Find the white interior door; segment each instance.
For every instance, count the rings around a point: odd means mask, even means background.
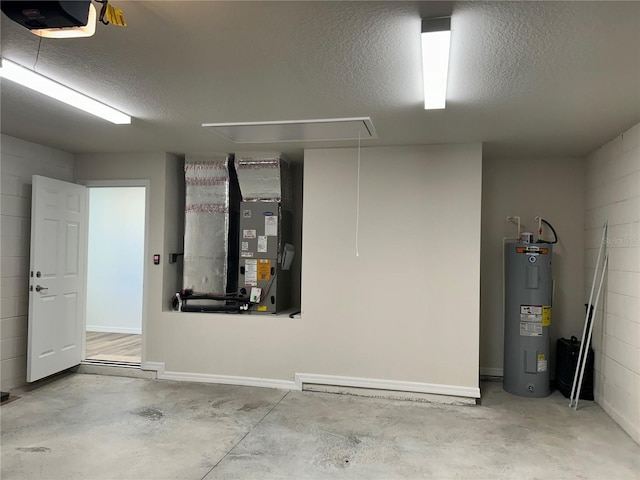
[[[86,187],[39,176],[34,176],[32,195],[30,277],[27,365],[27,381],[32,382],[76,365],[82,361],[83,351],[85,281],[84,277],[86,244]]]

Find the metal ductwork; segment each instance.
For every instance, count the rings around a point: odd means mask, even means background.
[[[230,207],[229,190],[230,179],[229,166],[230,156],[205,157],[187,156],[185,162],[185,174],[186,192],[184,254],[183,288],[206,294],[225,294],[227,285],[227,260],[229,248],[229,211]]]
[[[238,178],[243,202],[280,202],[285,210],[290,210],[292,192],[290,175],[288,163],[283,159],[280,153],[235,153],[235,168]]]

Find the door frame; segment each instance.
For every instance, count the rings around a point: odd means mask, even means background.
[[[141,355],[140,364],[143,365],[146,359],[145,350],[145,335],[147,319],[147,290],[149,269],[147,260],[149,252],[150,180],[146,179],[124,179],[120,180],[93,180],[77,181],[77,183],[84,186],[88,189],[95,188],[145,187],[145,219],[144,232],[143,265],[142,302],[141,337]],[[85,300],[83,308],[84,326],[83,324],[84,334],[82,340],[82,348],[83,362],[86,358],[86,325],[87,299],[85,295]],[[84,270],[85,278],[85,282],[87,281],[88,259],[88,252],[89,244],[87,235]],[[90,198],[90,194],[87,190],[86,200],[87,216],[87,233],[89,228]]]

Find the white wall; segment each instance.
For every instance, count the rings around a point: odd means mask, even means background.
[[[87,292],[86,325],[87,331],[126,333],[141,333],[143,297],[142,299],[145,220],[145,187],[95,187],[89,189],[89,218],[87,272]]]
[[[480,144],[455,146],[364,148],[361,155],[358,255],[356,257],[357,149],[310,150],[305,152],[302,287],[302,318],[312,339],[301,362],[305,371],[472,387],[478,387],[480,219],[482,162]]]
[[[559,237],[559,243],[553,249],[553,275],[556,283],[550,331],[551,353],[555,353],[555,345],[558,338],[580,337],[584,320],[583,277],[585,161],[582,157],[532,160],[510,159],[487,159],[483,163],[482,223],[480,362],[482,374],[502,376],[503,358],[502,275],[502,238],[516,236],[516,227],[506,221],[506,216],[520,215],[524,230],[536,232],[537,225],[533,218],[539,214],[553,225]],[[551,372],[554,377],[555,355],[551,356]],[[552,239],[553,235],[545,235],[544,239]]]
[[[606,280],[595,317],[593,343],[596,353],[595,399],[610,416],[620,424],[636,441],[640,443],[640,123],[591,154],[587,161],[587,190],[585,236],[587,240],[585,255],[585,298],[589,298],[602,232],[602,226],[606,219],[609,223],[606,246],[609,257],[609,265]]]
[[[175,160],[174,156],[163,153],[147,153],[143,154],[88,154],[76,155],[74,172],[76,181],[81,183],[96,180],[149,180],[148,200],[149,204],[148,217],[149,228],[148,233],[148,252],[144,262],[147,272],[143,303],[143,317],[142,360],[144,361],[149,337],[144,329],[153,322],[164,305],[168,305],[170,300],[164,298],[162,287],[165,271],[174,269],[176,265],[168,265],[167,261],[169,249],[174,252],[175,245],[169,245],[165,238],[166,180],[168,164]],[[156,253],[161,254],[161,265],[153,265],[152,257]]]
[[[371,148],[362,149],[360,224],[360,257],[354,257],[354,228],[357,150],[353,149],[310,150],[305,153],[302,279],[303,312],[301,320],[282,316],[181,313],[165,311],[176,272],[163,260],[163,268],[150,266],[143,361],[162,363],[175,378],[209,380],[226,376],[271,384],[290,384],[297,372],[463,387],[470,392],[478,390],[478,361],[481,159],[481,144],[452,146]],[[180,174],[171,159],[155,155],[79,155],[76,164],[76,178],[86,180],[125,178],[149,178],[151,184],[150,253],[174,251],[184,214],[173,205],[185,191],[173,177]]]
[[[26,358],[28,311],[28,280],[30,245],[31,188],[33,174],[67,181],[73,180],[73,156],[68,153],[8,136],[2,135],[0,139],[1,154],[0,169],[1,187],[0,266],[1,288],[0,317],[1,389],[5,391],[24,384],[26,380]]]

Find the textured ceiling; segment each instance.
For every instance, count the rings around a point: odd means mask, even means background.
[[[129,27],[98,25],[95,37],[82,39],[42,40],[38,56],[39,38],[2,16],[2,56],[40,72],[134,116],[133,125],[112,125],[3,80],[1,86],[1,132],[72,152],[129,152],[158,151],[198,154],[266,149],[282,151],[299,159],[304,147],[351,146],[355,142],[265,144],[244,146],[231,143],[201,127],[202,123],[244,122],[370,116],[380,138],[361,142],[365,145],[406,145],[482,141],[488,157],[583,156],[640,120],[640,2],[314,2],[110,1],[123,10]],[[447,110],[425,111],[423,107],[420,56],[420,18],[452,14],[452,41]]]

